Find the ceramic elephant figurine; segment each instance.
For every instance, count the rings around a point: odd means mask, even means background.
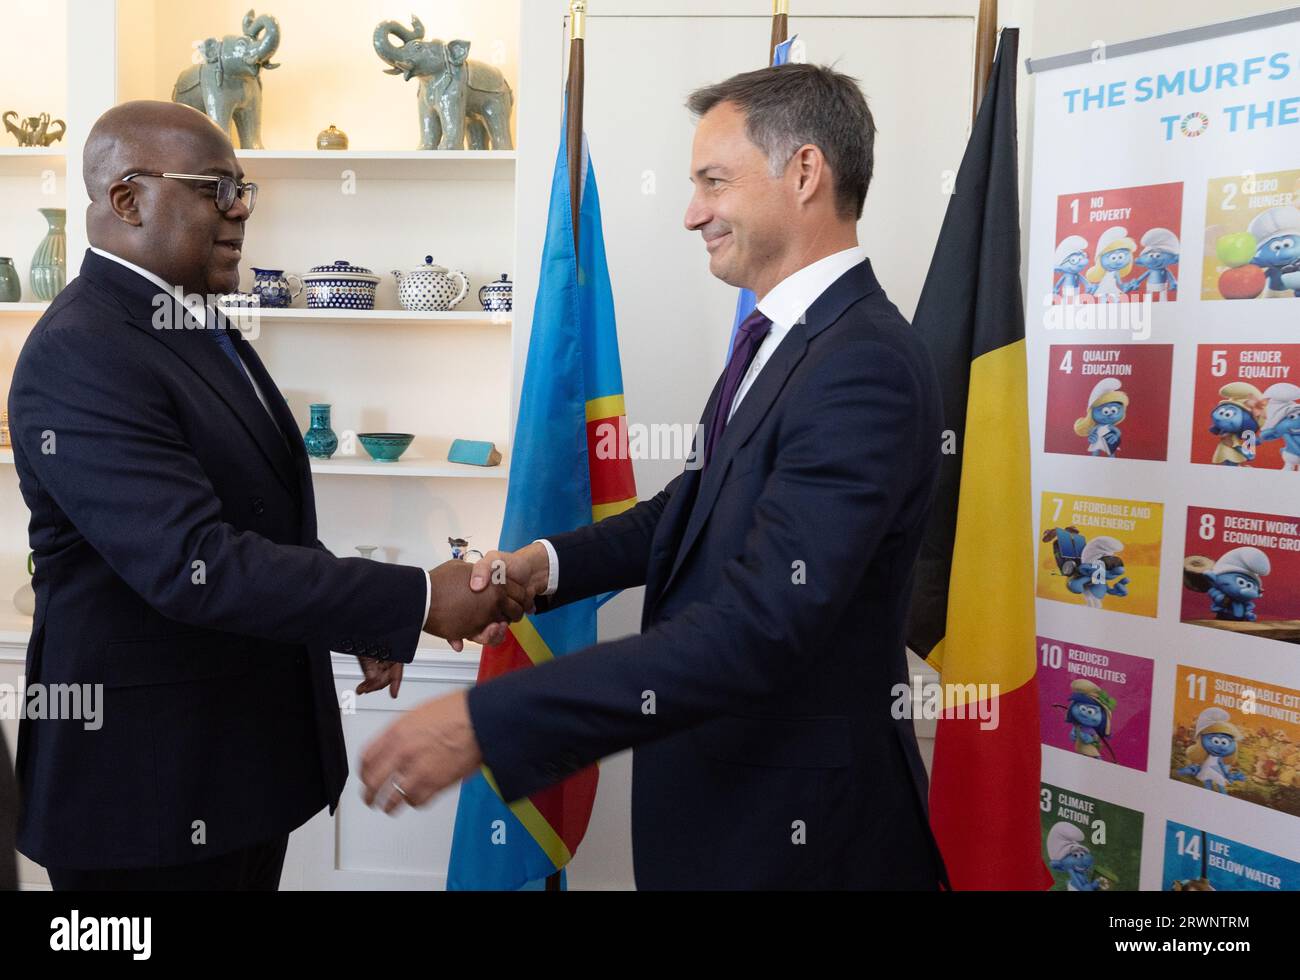
[[[229,132],[232,119],[238,132],[240,147],[246,149],[261,149],[262,87],[259,70],[279,67],[270,62],[280,43],[280,28],[276,19],[268,15],[256,16],[251,8],[242,19],[243,35],[229,35],[221,39],[207,38],[202,45],[203,62],[189,67],[180,73],[172,93],[172,101],[190,106],[204,112],[225,131]]]
[[[384,21],[376,26],[373,41],[377,55],[392,67],[386,73],[404,75],[406,80],[419,75],[418,103],[421,137],[419,149],[463,149],[468,137],[469,149],[513,150],[510,132],[513,93],[502,72],[485,62],[468,60],[470,41],[456,40],[446,43],[436,39],[424,41],[424,27],[419,18],[411,15],[412,28],[407,28],[397,21]],[[392,42],[394,36],[400,40],[400,45]]]

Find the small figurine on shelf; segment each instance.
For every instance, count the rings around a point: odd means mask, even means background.
[[[453,560],[467,561],[471,555],[477,555],[479,559],[483,557],[483,553],[477,549],[468,549],[468,538],[453,537],[449,537],[448,542],[451,547],[451,556]]]
[[[46,147],[63,138],[66,133],[66,123],[60,119],[51,120],[49,112],[21,120],[21,125],[16,127],[10,120],[11,115],[14,119],[21,119],[14,110],[8,110],[2,115],[4,126],[17,140],[19,146]],[[57,132],[52,132],[48,129],[52,123],[61,127]]]
[[[228,133],[233,119],[242,149],[261,149],[262,87],[259,70],[279,67],[271,62],[280,42],[280,27],[275,17],[267,15],[256,16],[251,8],[242,19],[243,35],[229,35],[219,39],[211,37],[203,41],[200,49],[204,60],[183,70],[178,77],[171,97],[173,101],[204,112]]]
[[[417,75],[420,79],[417,95],[421,130],[420,150],[464,150],[467,138],[470,150],[513,150],[510,128],[513,93],[502,71],[486,62],[468,60],[470,41],[456,40],[445,43],[439,39],[424,40],[424,27],[419,18],[412,16],[412,27],[408,29],[398,21],[388,20],[376,25],[372,43],[378,56],[393,68],[385,69],[387,74],[402,75],[408,81]],[[401,44],[393,44],[389,35],[400,38]]]

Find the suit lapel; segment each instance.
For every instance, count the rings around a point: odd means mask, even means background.
[[[232,339],[244,363],[266,399],[282,435],[281,444],[287,446],[302,501],[302,534],[305,545],[314,545],[318,534],[314,505],[314,492],[311,478],[310,463],[298,425],[286,401],[252,346],[236,331],[231,332]]]
[[[189,313],[185,311],[186,322],[196,325],[188,329],[156,329],[150,320],[133,319],[133,323],[161,341],[179,357],[228,405],[286,487],[291,492],[298,490],[298,481],[292,469],[289,451],[267,412],[258,399],[247,377],[221,350],[207,328],[199,328]]]
[[[125,266],[88,249],[83,257],[80,276],[102,289],[123,307],[131,324],[167,347],[228,405],[290,493],[300,489],[289,450],[243,372],[223,353],[214,339],[171,293],[164,293],[155,283]],[[258,381],[274,412],[276,400],[283,400],[257,360],[266,382]],[[243,341],[231,330],[232,339],[238,347]],[[224,328],[225,320],[218,312],[213,314]],[[244,343],[242,350],[246,354],[252,349]],[[162,316],[165,307],[170,315]]]
[[[726,426],[709,464],[699,476],[699,489],[670,571],[662,587],[666,591],[691,550],[716,502],[727,471],[738,450],[744,446],[758,425],[772,407],[795,367],[803,357],[807,347],[807,339],[803,324],[795,324],[778,346],[763,368]],[[707,432],[712,423],[713,414],[727,407],[716,405],[716,393],[714,403],[700,431]]]
[[[703,438],[722,387],[723,375],[720,375],[711,394],[694,438],[691,452],[679,483],[657,523],[648,570],[641,628],[646,628],[655,603],[662,591],[661,581],[669,572],[669,563],[674,556],[698,491],[701,475],[695,461],[701,458]]]
[[[690,507],[689,516],[671,565],[662,585],[653,593],[647,588],[647,611],[670,586],[687,558],[716,502],[731,461],[748,440],[779,398],[790,376],[804,356],[811,339],[834,323],[854,303],[879,289],[869,260],[864,259],[829,286],[807,310],[801,322],[794,324],[763,368],[726,426],[708,467],[702,474],[695,473],[699,493],[683,500],[683,507]],[[700,433],[709,431],[721,387],[720,376],[701,424]]]

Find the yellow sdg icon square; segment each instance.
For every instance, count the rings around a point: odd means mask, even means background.
[[[1036,593],[1039,597],[1089,608],[1155,618],[1157,611],[1163,515],[1163,504],[1047,491],[1042,493],[1039,524]]]
[[[1296,209],[1300,204],[1300,169],[1260,172],[1245,169],[1234,175],[1209,180],[1207,187],[1206,223],[1202,265],[1201,299],[1206,300],[1273,298],[1295,298],[1300,286],[1300,262],[1295,253]],[[1268,247],[1273,242],[1278,249]]]

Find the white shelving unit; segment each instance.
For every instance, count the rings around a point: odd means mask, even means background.
[[[302,429],[308,427],[308,404],[330,402],[334,431],[405,431],[417,434],[408,456],[396,463],[375,463],[358,444],[355,456],[312,461],[322,539],[338,554],[350,554],[356,542],[376,544],[395,561],[429,566],[448,557],[447,537],[494,543],[503,511],[509,460],[491,469],[448,463],[445,454],[453,438],[487,439],[508,452],[515,323],[511,315],[480,310],[477,289],[516,269],[518,150],[417,151],[416,85],[386,74],[369,41],[375,24],[396,14],[378,0],[339,5],[324,19],[313,0],[280,0],[271,11],[280,23],[279,70],[264,73],[263,149],[235,148],[246,175],[261,186],[257,209],[247,226],[240,287],[251,289],[254,265],[297,273],[341,257],[374,270],[382,279],[375,311],[308,310],[301,295],[289,309],[230,310],[233,319],[256,326],[247,334],[285,395]],[[0,80],[31,85],[14,107],[22,115],[45,111],[69,124],[65,139],[49,148],[0,147],[0,191],[8,190],[13,207],[0,211],[0,254],[12,254],[26,282],[25,263],[45,230],[37,207],[66,206],[69,281],[77,274],[85,241],[81,154],[88,128],[105,109],[132,98],[169,99],[176,74],[191,61],[195,39],[238,33],[246,0],[217,0],[201,5],[175,5],[156,0],[63,0],[26,15],[29,34],[67,36],[66,57],[16,57]],[[435,36],[472,38],[472,56],[498,64],[518,94],[520,0],[455,0],[427,21]],[[441,264],[466,271],[472,286],[460,308],[442,314],[400,310],[392,271],[415,269],[430,254]],[[21,303],[0,304],[0,396],[7,400],[10,375],[26,333],[48,306],[25,292]],[[26,554],[26,522],[9,449],[0,452],[0,490],[6,505],[0,518],[0,554]],[[350,150],[316,150],[314,134],[332,123],[350,135]],[[55,71],[67,78],[55,101],[40,101],[49,89],[31,76]],[[40,189],[53,172],[60,186],[56,201]],[[4,240],[8,226],[24,229],[18,245]]]
[[[38,176],[49,170],[62,174],[66,167],[66,150],[56,144],[50,147],[27,147],[7,146],[0,149],[0,177],[29,177]],[[12,138],[7,132],[3,134],[5,138]]]
[[[482,467],[405,455],[396,462],[377,462],[360,456],[350,457],[332,457],[326,460],[313,459],[310,464],[313,474],[325,476],[356,476],[385,478],[400,477],[413,477],[443,479],[505,480],[510,473],[505,462],[493,467]]]
[[[338,179],[342,170],[351,170],[359,177],[378,179],[461,180],[514,180],[516,151],[399,151],[239,150],[237,156],[249,180],[290,178],[297,179]]]
[[[266,320],[284,324],[315,325],[338,323],[363,324],[376,322],[414,325],[458,323],[510,327],[513,316],[509,313],[478,311],[425,312],[390,309],[360,310],[288,308],[251,309],[238,307],[221,307],[233,323],[254,319]],[[0,304],[1,311],[6,304]]]

